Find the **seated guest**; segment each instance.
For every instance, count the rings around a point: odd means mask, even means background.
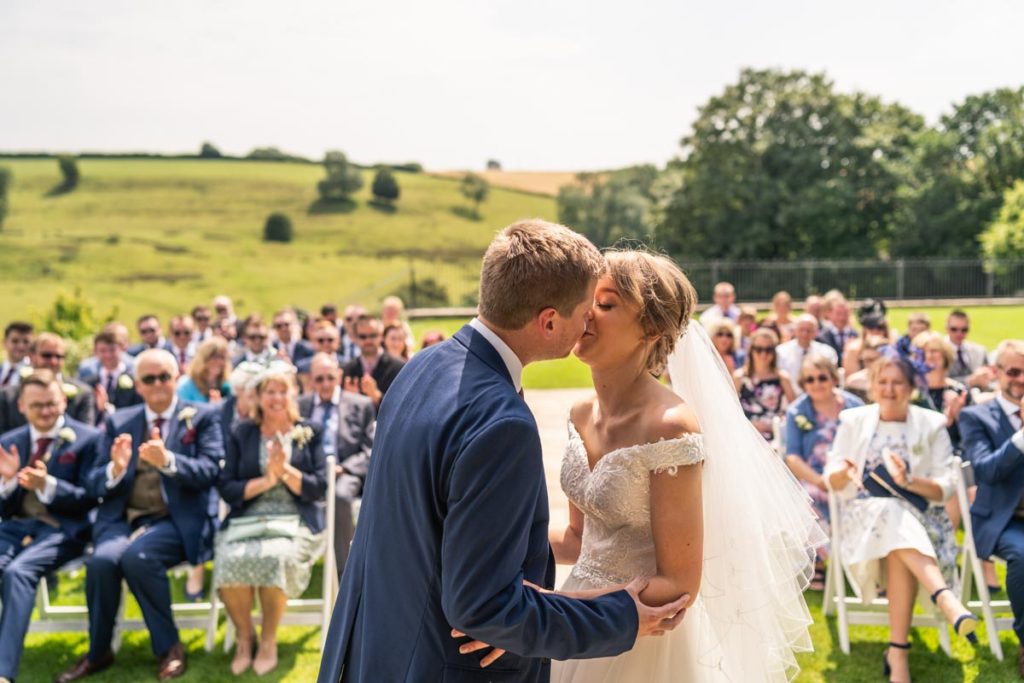
[[[367,310],[362,306],[357,304],[353,304],[346,307],[343,322],[339,327],[339,332],[341,336],[338,351],[343,365],[357,358],[360,354],[360,349],[356,339],[355,324],[359,318],[367,315]]]
[[[838,356],[835,350],[829,345],[816,341],[819,330],[817,319],[808,314],[802,314],[797,318],[794,329],[794,338],[789,341],[780,344],[777,351],[779,369],[785,372],[790,378],[798,377],[804,359],[810,355],[820,355],[838,364]],[[803,393],[798,388],[797,393]]]
[[[199,305],[192,308],[191,315],[195,326],[193,332],[193,342],[197,345],[214,335],[214,330],[211,324],[212,315],[208,306]]]
[[[274,345],[278,355],[296,366],[303,359],[312,356],[315,352],[311,344],[300,338],[300,328],[295,311],[287,307],[275,313],[273,319],[273,327],[276,339]]]
[[[242,322],[238,319],[234,310],[232,301],[227,295],[218,295],[213,300],[213,306],[216,318],[217,327],[229,326],[235,329],[230,338],[234,339],[242,335]]]
[[[224,443],[217,409],[181,400],[176,395],[177,361],[169,351],[150,348],[136,357],[136,386],[145,403],[120,410],[106,420],[104,442],[89,481],[89,493],[102,499],[93,530],[93,552],[86,562],[86,597],[89,614],[89,652],[56,679],[57,683],[75,681],[112,666],[114,659],[111,644],[121,598],[122,578],[138,602],[151,637],[151,647],[158,660],[157,674],[161,681],[185,675],[187,667],[186,654],[173,619],[170,588],[166,570],[185,561],[195,566],[209,559],[216,519],[210,509],[210,490],[218,478]]]
[[[924,353],[924,360],[930,369],[926,376],[930,406],[945,415],[947,428],[955,452],[959,453],[961,442],[958,421],[960,410],[971,403],[971,396],[965,385],[949,377],[948,372],[954,360],[954,349],[938,332],[925,331],[913,338],[913,345]]]
[[[734,286],[728,282],[718,282],[713,289],[713,304],[702,313],[699,320],[706,327],[715,320],[724,317],[734,321],[738,319],[740,311],[739,307],[735,304],[736,294]]]
[[[387,325],[384,329],[382,346],[387,353],[396,358],[398,358],[405,362],[409,360],[411,353],[405,329],[399,325]]]
[[[740,307],[741,312],[737,320],[737,325],[739,341],[739,348],[746,354],[749,350],[752,332],[757,328],[757,310],[754,306],[744,305]]]
[[[128,348],[127,353],[132,356],[136,356],[144,350],[157,348],[170,350],[171,343],[163,336],[161,325],[157,316],[150,314],[144,314],[137,319],[137,329],[141,342]]]
[[[726,318],[721,318],[709,324],[708,333],[715,347],[730,373],[734,373],[738,367],[742,367],[745,356],[739,348],[738,333],[734,324]]]
[[[200,345],[190,366],[188,374],[180,377],[176,389],[178,396],[184,400],[201,403],[218,403],[232,392],[228,380],[229,371],[228,360],[228,342],[221,337],[211,337]]]
[[[382,328],[380,320],[364,315],[355,324],[356,339],[360,347],[361,355],[343,366],[344,389],[351,392],[360,393],[369,397],[377,407],[405,363],[384,351],[381,346]]]
[[[232,370],[228,380],[231,390],[230,394],[221,402],[221,426],[224,433],[225,444],[230,437],[231,431],[241,420],[246,419],[252,414],[253,388],[254,380],[268,368],[258,364],[243,362]],[[278,367],[272,363],[271,368]]]
[[[792,401],[796,396],[789,375],[777,367],[777,351],[778,337],[771,329],[759,328],[752,333],[750,350],[744,366],[735,372],[734,376],[741,405],[747,417],[758,431],[769,441],[773,439],[773,419],[784,414],[787,402]]]
[[[908,317],[906,336],[911,340],[915,338],[923,332],[931,330],[931,323],[930,318],[927,313],[921,312],[911,312]]]
[[[237,631],[236,650],[230,669],[237,676],[252,666],[257,675],[266,674],[277,666],[276,632],[288,598],[300,596],[308,585],[314,563],[323,552],[325,543],[323,502],[326,490],[326,465],[321,440],[322,433],[299,418],[292,373],[273,368],[266,370],[255,383],[256,396],[251,419],[241,421],[231,434],[218,488],[230,511],[218,535],[214,563],[214,584]],[[263,616],[258,649],[254,654],[256,635],[251,616],[257,591]],[[265,520],[273,516],[272,525]]]
[[[95,336],[93,345],[94,353],[98,363],[93,380],[89,383],[93,388],[96,404],[97,424],[101,423],[117,409],[139,404],[143,400],[135,389],[134,381],[120,352],[115,335],[111,332],[104,331]]]
[[[780,334],[781,341],[784,342],[793,338],[795,323],[791,316],[792,308],[792,299],[790,294],[785,291],[779,291],[772,297],[771,304],[772,311],[767,318],[774,323]]]
[[[339,352],[340,334],[337,327],[328,320],[321,320],[314,331],[311,341],[311,345],[315,353],[325,353],[335,356],[340,364],[344,362],[341,353]],[[314,390],[310,381],[310,368],[312,356],[301,359],[296,365],[296,369],[303,391],[308,392]]]
[[[92,388],[76,379],[64,377],[62,373],[66,354],[66,348],[64,340],[56,334],[45,332],[38,335],[30,345],[29,356],[31,366],[35,369],[47,369],[54,373],[61,384],[68,402],[66,411],[69,416],[79,422],[92,425],[96,423],[96,404]],[[0,434],[26,424],[25,416],[18,410],[17,387],[7,386],[0,393]]]
[[[187,374],[189,365],[196,352],[196,344],[193,340],[194,328],[194,322],[190,316],[177,315],[170,319],[171,346],[167,349],[175,356],[179,366],[179,374]]]
[[[232,366],[236,366],[243,361],[252,362],[268,365],[276,356],[276,351],[269,343],[269,330],[259,314],[252,314],[246,318],[242,326],[243,332],[242,337],[244,345],[244,350],[233,358]]]
[[[828,293],[825,298],[825,318],[816,341],[826,344],[835,350],[841,368],[846,344],[858,337],[858,333],[850,324],[850,307],[840,292]]]
[[[8,324],[4,331],[4,341],[5,359],[0,368],[0,387],[16,387],[20,381],[22,370],[26,373],[30,371],[31,367],[29,356],[29,351],[34,329],[31,323],[16,321]]]
[[[915,370],[895,353],[884,355],[871,366],[870,392],[876,403],[843,411],[824,475],[829,486],[842,501],[839,511],[842,528],[841,548],[845,572],[857,595],[867,604],[884,588],[889,604],[890,644],[884,655],[886,674],[899,681],[911,681],[909,666],[909,630],[919,583],[958,634],[976,643],[977,618],[968,612],[949,586],[957,586],[957,549],[954,531],[942,504],[953,494],[952,449],[942,414],[911,405]],[[884,488],[873,486],[878,475],[894,482],[900,495],[883,497]]]
[[[134,357],[128,354],[129,341],[128,330],[123,324],[115,321],[107,324],[102,328],[101,332],[110,334],[114,340],[120,363],[124,364],[126,372],[132,375],[134,371]],[[95,386],[98,380],[100,365],[100,360],[95,354],[79,362],[77,373],[77,378],[84,383]]]
[[[301,396],[298,401],[299,413],[305,419],[318,426],[323,436],[322,441],[325,456],[335,455],[338,463],[337,470],[335,521],[335,551],[337,570],[340,577],[345,566],[354,532],[353,515],[353,501],[361,496],[368,469],[375,423],[375,410],[371,400],[362,395],[341,391],[341,373],[336,356],[320,352],[314,356],[311,365],[313,392]]]
[[[87,514],[97,501],[85,490],[85,480],[96,460],[100,437],[100,431],[65,416],[66,399],[60,383],[50,370],[37,370],[24,378],[19,387],[19,402],[29,424],[4,435],[0,441],[0,597],[0,681],[13,681],[17,676],[24,639],[35,603],[36,589],[42,577],[84,553],[89,537],[90,523]]]
[[[386,331],[387,327],[396,326],[400,327],[405,332],[407,347],[411,349],[415,345],[415,340],[410,326],[405,317],[405,310],[403,300],[397,296],[388,296],[383,299],[381,305],[381,322]],[[402,360],[408,360],[407,357]]]
[[[987,366],[987,350],[982,346],[966,339],[970,329],[968,315],[963,311],[958,309],[952,311],[949,315],[946,322],[947,339],[954,348],[954,361],[948,375],[953,379],[987,391],[992,378]]]
[[[442,342],[446,339],[445,335],[442,331],[436,330],[427,330],[424,334],[421,340],[420,348],[421,350]]]
[[[878,336],[870,336],[860,340],[855,340],[860,348],[855,364],[862,369],[846,375],[844,388],[865,402],[872,402],[869,396],[870,368],[881,356],[882,347],[888,346],[889,342],[886,338]]]
[[[823,297],[816,295],[810,295],[806,297],[803,310],[804,314],[812,316],[820,325],[823,319],[824,302]]]
[[[887,308],[884,302],[878,299],[866,299],[858,309],[858,322],[862,329],[862,337],[851,341],[847,343],[842,362],[842,366],[847,376],[865,368],[858,361],[862,346],[869,338],[879,338],[883,340],[882,345],[894,343],[896,338],[889,329],[887,318]]]
[[[803,363],[798,381],[804,392],[787,410],[785,431],[786,463],[811,497],[824,533],[829,534],[828,490],[823,473],[839,422],[839,414],[843,410],[864,405],[859,398],[840,389],[838,371],[834,363],[822,356],[809,356]],[[824,560],[827,554],[827,546],[823,546],[817,550],[819,557],[811,587],[816,590],[824,589]]]
[[[965,457],[970,460],[978,488],[971,510],[975,540],[979,556],[985,559],[995,554],[1007,561],[1006,588],[1014,616],[1013,629],[1022,644],[1018,658],[1018,672],[1024,677],[1024,506],[1021,493],[1024,489],[1024,425],[1021,418],[1021,410],[1024,403],[1024,340],[1006,340],[996,348],[995,364],[998,393],[993,401],[965,408],[960,412],[959,425]]]

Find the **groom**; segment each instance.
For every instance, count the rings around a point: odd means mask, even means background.
[[[578,600],[524,586],[524,580],[551,588],[555,570],[547,539],[548,509],[540,440],[534,419],[522,398],[521,373],[526,363],[566,356],[581,336],[603,258],[586,239],[564,227],[536,220],[509,225],[489,246],[482,265],[479,316],[448,341],[417,354],[396,378],[381,406],[359,522],[332,621],[318,683],[508,681],[545,683],[550,660],[615,656],[632,648],[637,637],[667,631],[679,623],[687,596],[660,608],[648,607],[636,598],[642,582],[594,599]],[[462,655],[452,628],[508,652],[484,670],[478,655]]]

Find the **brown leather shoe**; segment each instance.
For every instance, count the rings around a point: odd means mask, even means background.
[[[105,656],[101,657],[98,661],[93,662],[86,655],[81,658],[72,666],[54,678],[54,683],[70,683],[84,678],[93,674],[98,673],[112,666],[114,662],[114,656],[112,652],[108,652]]]
[[[183,676],[187,670],[187,659],[185,649],[180,642],[172,646],[170,649],[160,660],[158,668],[158,680],[164,681]]]

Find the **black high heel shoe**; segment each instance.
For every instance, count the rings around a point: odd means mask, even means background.
[[[888,659],[889,650],[888,649],[883,652],[883,675],[892,683],[890,678],[892,671]],[[907,650],[911,649],[911,643],[897,643],[890,641],[888,644],[890,648],[894,647],[900,649]]]
[[[978,641],[976,633],[978,625],[978,618],[972,613],[968,612],[959,616],[953,624],[954,630],[957,634],[967,639],[973,645],[977,645]],[[931,601],[937,605],[937,597],[944,592],[950,590],[947,586],[934,592],[931,596]]]

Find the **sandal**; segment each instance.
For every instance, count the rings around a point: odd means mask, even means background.
[[[977,616],[969,612],[962,614],[953,621],[953,628],[957,634],[967,639],[971,644],[976,645],[978,642],[976,631],[979,623]],[[931,596],[931,600],[937,607],[937,599],[939,595],[946,591],[950,591],[952,593],[948,587],[937,589]]]
[[[892,683],[891,678],[892,669],[888,659],[889,650],[887,648],[883,653],[883,675]],[[890,641],[888,644],[890,648],[896,648],[904,650],[908,650],[912,648],[910,643],[897,643]]]

